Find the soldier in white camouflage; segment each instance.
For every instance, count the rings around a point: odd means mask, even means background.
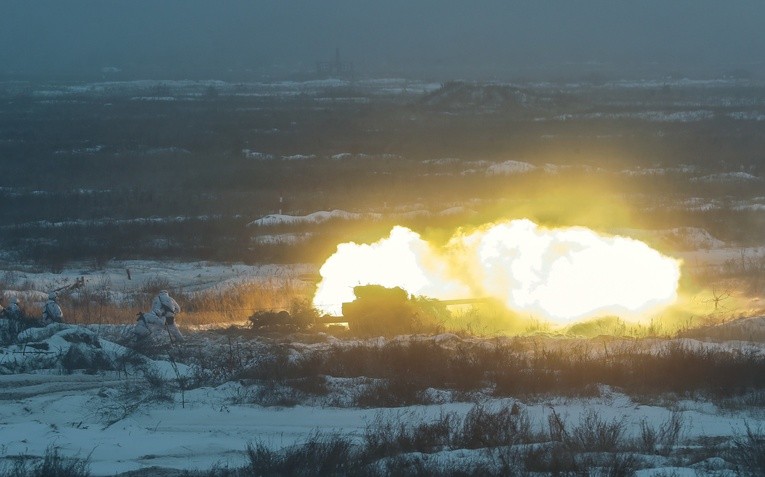
[[[57,302],[58,293],[54,291],[48,294],[48,300],[44,306],[41,321],[42,325],[46,326],[52,323],[63,323],[63,312],[60,306]]]
[[[175,316],[180,313],[181,309],[177,302],[170,296],[166,290],[163,290],[153,299],[151,311],[146,313],[139,313],[134,332],[137,338],[141,339],[149,336],[152,332],[152,328],[164,326],[174,341],[183,341],[183,336],[180,332],[175,324]]]

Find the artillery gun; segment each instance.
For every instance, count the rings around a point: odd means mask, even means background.
[[[62,286],[51,291],[53,293],[60,295],[66,292],[67,293],[80,288],[85,285],[85,281],[84,277],[76,277],[75,282]]]
[[[437,332],[442,328],[443,324],[450,316],[448,307],[456,305],[465,305],[487,303],[491,299],[479,298],[448,300],[440,300],[411,296],[404,290],[398,287],[388,288],[378,285],[354,286],[355,301],[343,303],[341,316],[307,316],[304,312],[291,314],[286,311],[258,311],[248,319],[254,329],[273,331],[295,331],[318,325],[345,325],[354,335],[371,336]]]
[[[485,303],[493,300],[485,298],[478,298],[447,300],[441,300],[411,296],[400,287],[388,288],[378,285],[354,286],[355,301],[342,304],[342,321],[347,323],[351,333],[362,335],[387,335],[436,332],[442,328],[444,323],[450,316],[449,306]]]

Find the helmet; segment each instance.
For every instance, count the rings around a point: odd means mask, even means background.
[[[162,290],[158,293],[161,295],[168,295],[168,291],[166,290]]]
[[[10,298],[10,303],[13,304],[18,304],[18,298],[14,296],[15,297]]]
[[[57,298],[58,294],[58,293],[54,291],[55,292],[50,292],[48,295],[48,299],[51,300],[55,300]]]

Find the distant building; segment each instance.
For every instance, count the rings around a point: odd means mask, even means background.
[[[324,78],[336,78],[351,79],[354,75],[353,62],[342,62],[340,58],[340,52],[337,48],[334,61],[317,62],[317,76]]]

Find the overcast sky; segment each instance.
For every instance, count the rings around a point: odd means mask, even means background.
[[[258,77],[265,75],[285,76],[314,73],[316,61],[331,59],[338,47],[344,60],[352,61],[359,74],[373,76],[398,75],[436,79],[467,78],[510,79],[521,77],[555,79],[567,74],[607,73],[611,74],[712,76],[743,69],[764,77],[765,33],[765,0],[548,0],[511,1],[399,0],[125,0],[0,0],[0,75],[4,77],[42,76],[51,78],[98,75],[103,67],[117,67],[123,77],[205,78]]]

